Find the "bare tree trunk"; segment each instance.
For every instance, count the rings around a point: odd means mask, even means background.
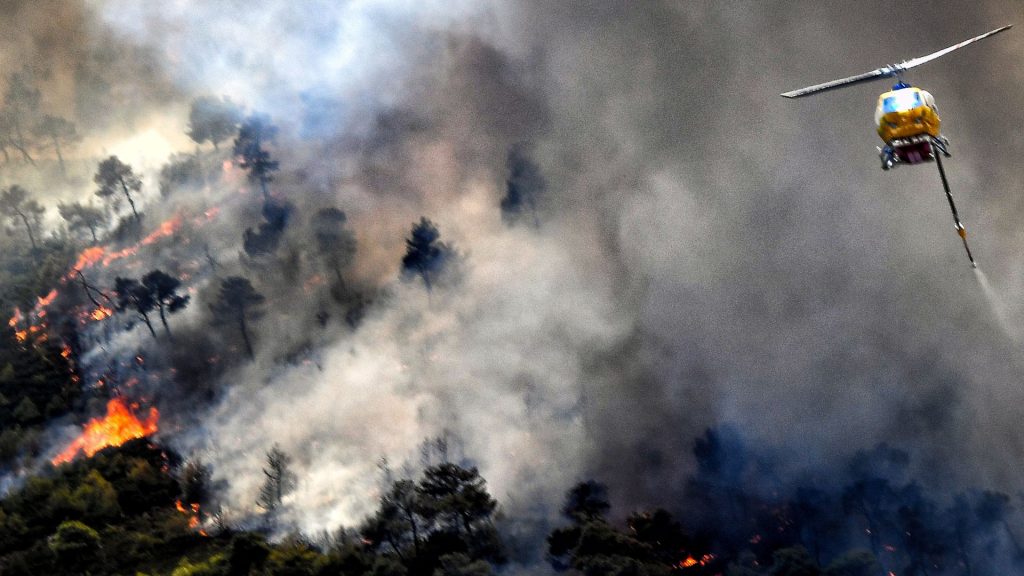
[[[165,307],[163,303],[159,301],[158,306],[160,319],[162,323],[166,333],[169,339],[173,340],[173,337],[169,328],[168,324],[166,320],[165,311]]]
[[[35,162],[29,154],[26,148],[25,138],[20,126],[20,123],[15,119],[14,123],[17,140],[18,141],[11,144],[22,154],[23,158],[32,165],[35,166]]]
[[[33,253],[37,252],[38,249],[36,243],[29,220],[25,214],[19,210],[17,210],[17,213],[23,221],[27,231],[30,241],[32,248]]]
[[[246,326],[244,310],[239,312],[239,327],[242,335],[246,350],[251,360],[255,358],[254,353],[248,333],[247,326]]]
[[[151,334],[155,340],[157,336],[150,320],[147,314],[140,312],[140,315]]]
[[[140,218],[133,200],[128,189],[128,188],[123,179],[119,179],[122,186],[123,191],[128,201],[136,222],[140,222]]]
[[[55,135],[51,137],[54,145],[55,152],[58,158],[61,173],[62,177],[66,177],[66,172],[65,163],[61,151],[58,138]]]

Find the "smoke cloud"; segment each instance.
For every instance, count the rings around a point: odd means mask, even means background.
[[[409,2],[405,1],[150,3],[111,0],[85,5],[60,2],[59,19],[43,19],[45,6],[14,3],[13,12],[33,23],[3,46],[4,62],[34,61],[54,66],[52,94],[84,124],[94,125],[86,104],[113,72],[97,69],[99,50],[122,70],[106,90],[125,104],[107,113],[145,126],[160,145],[127,146],[149,185],[145,208],[149,225],[189,208],[192,221],[217,206],[215,220],[186,229],[190,240],[162,257],[201,262],[205,249],[221,269],[191,265],[193,305],[180,316],[176,352],[147,351],[180,371],[152,387],[168,422],[163,439],[213,465],[215,476],[230,481],[223,503],[240,522],[253,513],[264,452],[276,443],[295,458],[300,487],[286,501],[289,520],[306,531],[359,523],[377,490],[377,461],[414,464],[423,439],[450,434],[461,457],[477,465],[510,517],[542,525],[555,519],[563,490],[582,479],[599,476],[624,507],[672,504],[690,470],[692,440],[707,427],[730,422],[751,445],[771,445],[784,475],[831,474],[855,451],[883,441],[909,450],[930,490],[979,485],[1014,493],[1022,489],[1015,462],[1022,456],[1020,350],[999,326],[1020,324],[1024,297],[1018,137],[1022,39],[1016,29],[915,71],[906,78],[935,94],[954,153],[947,170],[976,254],[991,276],[991,290],[981,291],[954,234],[937,175],[927,166],[878,171],[871,117],[882,83],[791,102],[779,92],[918,56],[1009,22],[1016,12],[1011,2],[830,4],[674,2]],[[273,259],[246,259],[242,231],[259,227],[262,207],[227,152],[202,184],[157,199],[158,170],[172,152],[191,152],[184,135],[190,98],[220,94],[270,117],[283,133],[269,148],[282,167],[270,189],[296,207]],[[359,322],[348,323],[324,290],[303,290],[317,272],[308,234],[313,212],[326,206],[344,210],[359,245],[346,282],[367,300]],[[267,312],[254,326],[257,358],[250,363],[183,368],[211,348],[240,351],[230,335],[208,329],[209,308],[221,278],[246,275],[267,298]],[[434,291],[398,278],[405,236],[424,215],[461,254],[460,278]],[[536,224],[502,222],[512,150],[525,151],[545,184]],[[82,166],[118,144],[107,119],[80,150]],[[138,344],[123,336],[103,344],[105,354],[124,354]],[[50,199],[92,193],[86,179]],[[999,318],[986,303],[990,291],[1007,303]]]

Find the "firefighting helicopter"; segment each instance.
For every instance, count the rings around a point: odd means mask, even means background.
[[[941,156],[950,157],[949,142],[939,131],[940,121],[934,98],[929,92],[904,82],[903,75],[905,71],[936,59],[965,46],[1009,29],[1013,26],[1007,25],[925,56],[889,65],[861,74],[806,87],[781,94],[785,98],[796,98],[883,78],[897,78],[891,90],[879,95],[874,118],[878,133],[885,145],[878,148],[882,169],[887,170],[903,164],[910,165],[935,161],[953,216],[957,232],[962,240],[972,267],[978,267],[966,241],[967,232],[959,218],[942,163]]]

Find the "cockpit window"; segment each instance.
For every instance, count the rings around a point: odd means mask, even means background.
[[[899,112],[913,109],[922,105],[922,101],[917,90],[898,90],[893,95],[884,99],[883,104],[884,113]]]

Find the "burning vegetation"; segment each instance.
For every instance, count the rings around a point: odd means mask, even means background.
[[[657,391],[643,386],[662,373],[704,384],[703,356],[729,355],[694,322],[676,346],[693,348],[694,366],[656,365],[669,339],[651,328],[680,321],[650,295],[673,292],[653,282],[685,286],[698,312],[758,308],[765,294],[707,303],[703,280],[680,281],[663,245],[633,244],[633,236],[657,235],[642,192],[659,195],[658,179],[630,172],[649,159],[628,157],[588,164],[581,150],[543,136],[567,134],[589,146],[595,127],[557,124],[522,63],[485,40],[447,31],[420,44],[445,53],[416,63],[445,77],[405,91],[426,102],[376,102],[378,89],[332,101],[323,90],[247,94],[274,114],[254,110],[242,98],[190,93],[161,74],[150,47],[117,45],[125,34],[107,34],[72,71],[28,66],[0,77],[0,214],[9,235],[0,239],[0,422],[0,573],[421,576],[559,572],[575,576],[982,576],[1022,572],[1020,495],[913,477],[912,454],[886,444],[829,458],[829,466],[786,461],[785,446],[750,446],[741,432],[713,420],[727,408],[674,381]],[[908,408],[929,435],[943,407]],[[415,463],[415,442],[451,424],[456,441],[427,441]],[[578,180],[552,168],[560,162],[584,173]],[[232,49],[232,58],[211,57],[217,63],[245,62],[247,55]],[[615,126],[633,117],[614,109],[605,118]],[[780,308],[803,311],[804,300],[788,297]],[[730,265],[706,268],[732,282]],[[701,250],[682,241],[685,263]],[[148,99],[152,109],[134,110],[134,98]],[[659,77],[654,61],[637,69]],[[380,457],[406,458],[393,469]],[[279,70],[268,82],[288,84]]]
[[[148,414],[141,420],[137,417],[138,404],[127,405],[122,398],[113,398],[106,405],[107,412],[104,417],[91,419],[85,426],[81,434],[71,442],[67,447],[50,461],[54,466],[69,462],[80,453],[90,457],[103,448],[120,445],[129,440],[146,437],[155,434],[158,428],[159,412],[154,406],[150,408]]]

